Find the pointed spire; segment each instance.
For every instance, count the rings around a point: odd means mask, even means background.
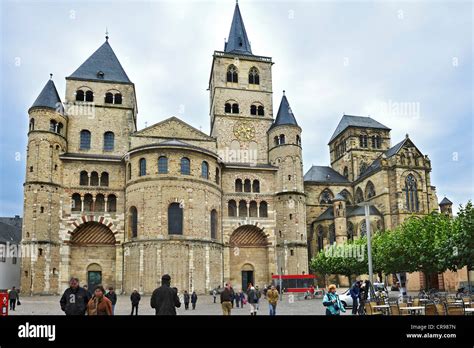
[[[108,41],[108,34],[106,40],[76,71],[71,74],[68,78],[72,79],[114,82],[131,83],[128,77],[111,47]]]
[[[251,46],[249,41],[247,35],[239,7],[238,2],[236,4],[227,43],[225,45],[224,51],[231,53],[238,53],[243,54],[252,55]]]
[[[62,114],[62,103],[54,83],[52,79],[52,74],[50,74],[50,78],[36,99],[31,108],[36,107],[41,107],[50,108],[56,110]]]
[[[442,201],[438,204],[441,206],[442,205],[452,205],[453,203],[446,197],[444,197]]]
[[[292,111],[284,91],[283,90],[283,95],[281,101],[278,111],[277,116],[274,122],[270,128],[275,127],[281,125],[293,125],[298,126],[297,122]]]

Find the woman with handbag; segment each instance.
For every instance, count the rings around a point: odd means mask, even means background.
[[[346,311],[340,300],[338,295],[336,292],[336,285],[332,284],[328,286],[328,292],[324,295],[323,302],[323,304],[326,308],[326,315],[340,315],[340,311],[344,312]]]

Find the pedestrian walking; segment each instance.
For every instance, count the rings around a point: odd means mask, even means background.
[[[231,288],[230,284],[226,283],[225,286],[224,290],[221,292],[220,297],[220,301],[223,312],[223,315],[231,315],[232,306],[231,299],[232,295]]]
[[[194,290],[191,296],[192,309],[194,310],[196,309],[196,305],[198,298],[198,297],[195,291]]]
[[[111,300],[105,295],[105,289],[101,285],[95,286],[93,297],[89,301],[87,307],[87,314],[90,316],[102,316],[104,315],[109,316],[114,315],[112,307],[113,307]]]
[[[370,288],[368,280],[365,280],[361,285],[359,293],[359,306],[358,311],[359,315],[364,315],[365,313],[365,304],[368,299],[369,292]]]
[[[189,308],[190,297],[189,293],[185,290],[183,296],[184,303],[185,307],[185,310],[188,310]]]
[[[61,309],[65,314],[69,316],[76,315],[85,315],[90,298],[87,291],[79,286],[79,280],[76,278],[71,278],[69,283],[70,287],[65,290],[60,300]]]
[[[131,315],[133,315],[133,314],[135,310],[135,315],[138,315],[138,309],[139,303],[141,299],[141,296],[136,288],[135,288],[130,296],[132,307]]]
[[[239,294],[241,306],[241,308],[243,308],[245,303],[246,303],[245,293],[242,291],[240,291]]]
[[[108,292],[105,296],[111,301],[112,305],[112,312],[113,316],[115,312],[115,306],[117,302],[117,296],[115,292],[114,291],[113,287],[109,287]]]
[[[19,296],[19,292],[16,288],[14,285],[8,293],[9,297],[9,307],[11,311],[15,311],[16,305],[20,303]]]
[[[350,290],[350,295],[352,299],[353,302],[352,307],[352,314],[355,315],[357,314],[358,308],[358,302],[360,290],[361,281],[356,281],[352,286]]]
[[[340,300],[338,295],[336,292],[336,285],[332,284],[328,286],[328,291],[325,295],[323,299],[323,304],[326,308],[326,315],[340,315],[340,311],[344,312],[346,311]]]
[[[216,289],[213,289],[212,293],[213,295],[213,303],[216,303],[217,292]]]
[[[154,291],[151,297],[150,302],[151,307],[155,309],[156,315],[176,315],[176,308],[179,308],[181,305],[176,288],[171,288],[171,278],[168,274],[162,275],[162,285],[156,289]]]
[[[257,297],[257,306],[256,304],[257,310],[259,310],[259,305],[262,294],[261,291],[260,291],[258,286],[256,286],[255,289]]]
[[[257,307],[258,303],[258,299],[257,292],[255,288],[251,283],[248,292],[248,302],[250,306],[250,315],[256,316],[257,314],[258,309]]]
[[[233,286],[230,286],[231,296],[231,305],[233,309],[234,307],[235,293],[233,288],[231,287]]]
[[[279,298],[279,294],[275,287],[275,286],[272,285],[270,289],[271,290],[268,290],[266,295],[269,303],[269,315],[272,316],[276,315],[276,309]]]

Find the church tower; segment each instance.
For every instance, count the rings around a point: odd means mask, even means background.
[[[62,103],[52,79],[50,79],[45,86],[29,110],[29,125],[26,167],[26,176],[24,186],[24,218],[22,244],[31,253],[22,258],[22,291],[27,294],[40,294],[58,291],[57,273],[59,268],[59,237],[58,233],[61,214],[62,177],[63,169],[59,156],[67,150],[67,143],[66,136],[68,124],[68,118],[64,115]]]
[[[277,167],[275,190],[276,194],[275,200],[278,271],[282,274],[297,274],[308,273],[308,256],[306,230],[306,208],[303,181],[302,149],[301,142],[301,130],[290,107],[287,97],[283,94],[276,118],[268,132],[269,159],[271,164]]]
[[[235,163],[268,164],[268,150],[266,140],[266,133],[272,122],[272,58],[255,55],[252,51],[238,4],[236,4],[228,38],[223,51],[214,51],[209,83],[211,135],[217,139],[217,148],[224,162]]]

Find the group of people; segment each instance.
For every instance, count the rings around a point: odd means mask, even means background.
[[[355,315],[365,315],[365,304],[369,297],[370,287],[370,283],[368,280],[362,281],[358,280],[351,287],[349,291],[351,297],[353,302],[352,307],[352,314]],[[326,315],[340,315],[341,312],[347,312],[343,304],[342,304],[336,291],[336,285],[332,284],[328,286],[328,291],[325,295],[323,299],[323,304],[326,308]]]
[[[254,287],[252,283],[249,283],[246,296],[242,291],[235,293],[230,283],[226,283],[224,289],[220,295],[220,299],[223,315],[231,315],[231,312],[234,307],[234,299],[236,299],[236,307],[239,308],[239,301],[243,309],[244,304],[248,303],[250,307],[250,315],[256,316],[259,309],[259,304],[262,294],[257,285]],[[276,315],[276,308],[279,297],[279,293],[272,285],[270,289],[266,291],[267,300],[268,298],[270,315]]]
[[[189,304],[191,301],[192,307],[192,309],[195,310],[198,297],[195,291],[193,291],[191,295],[185,290],[184,293],[183,298],[185,306],[185,310],[188,310],[189,308]]]

